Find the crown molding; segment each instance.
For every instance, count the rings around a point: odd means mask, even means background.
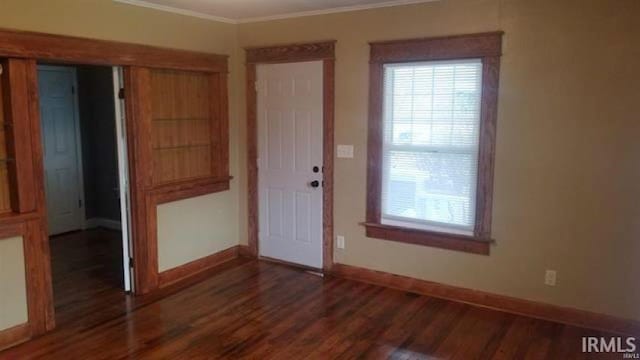
[[[238,21],[230,18],[215,16],[200,12],[192,11],[169,6],[161,5],[142,0],[111,0],[117,3],[142,7],[167,12],[178,14],[186,16],[199,18],[207,20],[221,22],[231,24],[238,24]]]
[[[210,15],[205,13],[182,9],[170,6],[156,4],[143,0],[112,0],[115,2],[130,5],[137,6],[193,17],[214,21],[232,24],[239,24],[270,21],[318,15],[330,14],[382,8],[433,2],[442,1],[440,0],[393,0],[381,3],[338,7],[326,9],[297,12],[288,13],[259,17],[254,17],[235,19]]]

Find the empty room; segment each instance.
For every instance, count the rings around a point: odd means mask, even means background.
[[[640,0],[1,0],[0,11],[0,359],[640,359],[640,139]]]

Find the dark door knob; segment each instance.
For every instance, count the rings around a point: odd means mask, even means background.
[[[315,180],[311,182],[310,181],[310,186],[314,188],[320,187],[319,186],[319,181]]]

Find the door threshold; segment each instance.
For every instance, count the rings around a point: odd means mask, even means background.
[[[323,269],[313,267],[305,265],[295,263],[269,257],[259,256],[258,258],[259,260],[278,264],[296,268],[307,272],[315,275],[323,277],[324,276]]]

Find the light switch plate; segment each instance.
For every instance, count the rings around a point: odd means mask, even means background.
[[[340,158],[353,158],[354,156],[354,146],[352,145],[337,145],[337,157]]]
[[[341,235],[337,235],[336,247],[339,249],[345,249],[345,237]]]

